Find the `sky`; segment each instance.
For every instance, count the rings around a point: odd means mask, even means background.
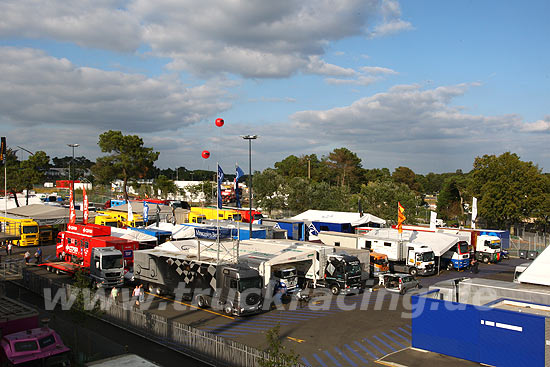
[[[267,1],[239,0],[84,0],[68,3],[63,0],[2,0],[0,30],[0,134],[7,137],[8,146],[18,150],[19,159],[26,159],[29,151],[44,150],[51,158],[72,155],[70,144],[80,144],[74,154],[94,160],[103,154],[98,145],[99,134],[112,129],[143,138],[144,145],[160,152],[157,168],[215,169],[217,161],[228,174],[237,163],[248,171],[248,142],[241,137],[248,134],[259,135],[252,143],[252,170],[263,170],[290,155],[316,154],[320,158],[343,146],[360,156],[364,168],[408,167],[417,173],[470,171],[475,157],[512,151],[550,173],[550,29],[548,1],[336,0],[289,0]],[[223,127],[215,126],[215,118],[224,118]],[[203,150],[211,152],[209,160],[200,157]]]

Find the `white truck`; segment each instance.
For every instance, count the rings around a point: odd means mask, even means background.
[[[499,237],[491,235],[479,235],[476,237],[475,254],[475,259],[484,263],[494,262],[495,263],[501,260],[500,258],[501,248],[501,241]]]
[[[397,230],[384,228],[385,229],[373,230],[363,234],[364,248],[368,248],[375,252],[387,255],[390,265],[390,271],[395,272],[404,272],[414,276],[419,275],[431,275],[436,272],[434,251],[428,246],[420,243],[411,242],[410,240],[412,233],[404,233],[400,235]]]
[[[470,257],[469,246],[466,241],[459,241],[443,254],[440,259],[442,267],[444,267],[448,270],[456,269],[457,270],[461,270],[470,267]]]

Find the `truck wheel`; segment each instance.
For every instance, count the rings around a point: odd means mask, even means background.
[[[446,265],[448,266],[446,267],[449,271],[453,269],[453,265],[452,262],[450,262]]]
[[[197,295],[197,306],[201,308],[205,308],[206,306],[206,302],[203,296],[199,295],[198,297]]]
[[[52,270],[51,266],[48,265],[46,268],[48,272],[51,272]]]
[[[409,273],[411,276],[415,276],[419,273],[418,272],[417,268],[413,267],[409,269]]]
[[[489,258],[489,257],[485,255],[485,256],[482,257],[482,262],[486,264],[488,264],[490,259]]]
[[[55,269],[55,274],[60,275],[61,273],[62,272],[58,269]]]
[[[331,285],[330,289],[332,294],[334,295],[338,295],[340,293],[340,289],[339,285],[335,284]]]

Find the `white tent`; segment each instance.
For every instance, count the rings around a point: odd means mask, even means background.
[[[364,234],[363,237],[382,239],[400,240],[407,242],[422,244],[429,246],[434,252],[435,256],[441,256],[460,240],[458,235],[430,232],[410,231],[404,230],[402,234],[399,234],[398,229],[386,228],[372,230]]]
[[[119,237],[125,239],[141,242],[155,242],[156,244],[157,238],[155,237],[142,232],[133,230],[129,228],[124,228],[126,229],[113,227],[111,229],[111,235],[115,237]]]
[[[340,223],[338,224],[346,223],[350,223],[353,227],[362,225],[368,223],[375,223],[381,225],[385,225],[386,221],[370,214],[365,214],[362,216],[357,212],[344,212],[334,211],[312,210],[308,210],[289,219],[312,222]]]
[[[544,251],[535,258],[529,267],[517,278],[520,283],[526,283],[549,286],[550,284],[550,247],[547,247]]]

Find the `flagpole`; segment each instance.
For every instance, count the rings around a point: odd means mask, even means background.
[[[217,190],[216,189],[217,195],[216,209],[217,217],[216,215],[217,235],[217,263],[219,263],[220,249],[220,243],[219,222],[219,204],[220,196],[219,198],[220,192],[220,183],[219,166],[219,162],[217,162]]]

